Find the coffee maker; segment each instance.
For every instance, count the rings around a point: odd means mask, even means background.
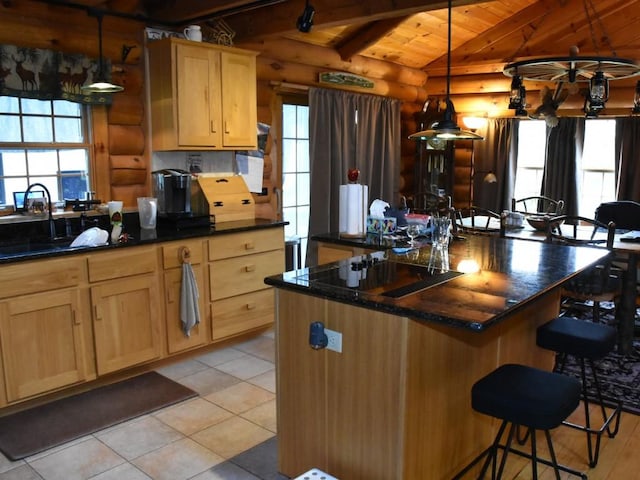
[[[178,218],[191,216],[191,173],[187,171],[179,169],[164,169],[152,172],[152,187],[153,195],[158,199],[158,215],[162,217]]]

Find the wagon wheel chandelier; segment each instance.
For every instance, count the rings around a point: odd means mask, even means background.
[[[596,117],[604,107],[609,95],[609,81],[632,77],[640,75],[640,66],[633,60],[618,57],[609,42],[609,37],[600,20],[593,4],[592,0],[583,0],[584,9],[589,25],[592,43],[597,56],[579,56],[577,47],[572,47],[569,56],[561,57],[548,57],[536,58],[509,63],[502,69],[505,75],[512,77],[509,108],[515,110],[517,115],[526,115],[526,92],[522,80],[544,81],[574,84],[578,82],[584,82],[588,83],[583,110],[587,117]],[[612,52],[612,56],[600,56],[592,17],[597,18],[602,35]],[[632,112],[640,115],[640,80],[636,87]]]

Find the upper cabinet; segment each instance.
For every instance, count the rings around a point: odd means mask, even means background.
[[[256,52],[227,47],[172,38],[168,38],[148,43],[149,78],[152,131],[152,146],[154,150],[232,150],[257,148]]]

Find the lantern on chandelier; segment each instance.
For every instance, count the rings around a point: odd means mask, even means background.
[[[588,94],[590,103],[592,107],[599,108],[597,107],[603,108],[609,96],[609,82],[602,71],[598,70],[590,80],[589,85],[589,90]]]
[[[526,90],[522,82],[522,78],[516,73],[513,77],[511,83],[509,105],[509,109],[515,110],[515,116],[527,116],[527,111],[525,110],[526,104]]]

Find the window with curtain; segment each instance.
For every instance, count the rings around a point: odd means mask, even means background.
[[[595,210],[600,203],[615,200],[615,127],[616,121],[611,119],[586,119],[585,125],[584,141],[582,159],[578,169],[579,194],[578,201],[578,214],[587,217],[593,217]],[[544,120],[528,120],[518,122],[518,146],[515,191],[514,198],[521,198],[540,195],[547,147],[547,132]]]
[[[0,178],[0,202],[6,205],[14,205],[14,192],[19,204],[22,198],[19,192],[25,192],[29,184],[40,183],[46,186],[50,193],[53,202],[69,198],[84,198],[86,192],[89,188],[89,165],[90,145],[87,132],[87,110],[83,105],[65,100],[42,100],[4,96],[0,96]],[[23,208],[20,203],[16,208]]]

